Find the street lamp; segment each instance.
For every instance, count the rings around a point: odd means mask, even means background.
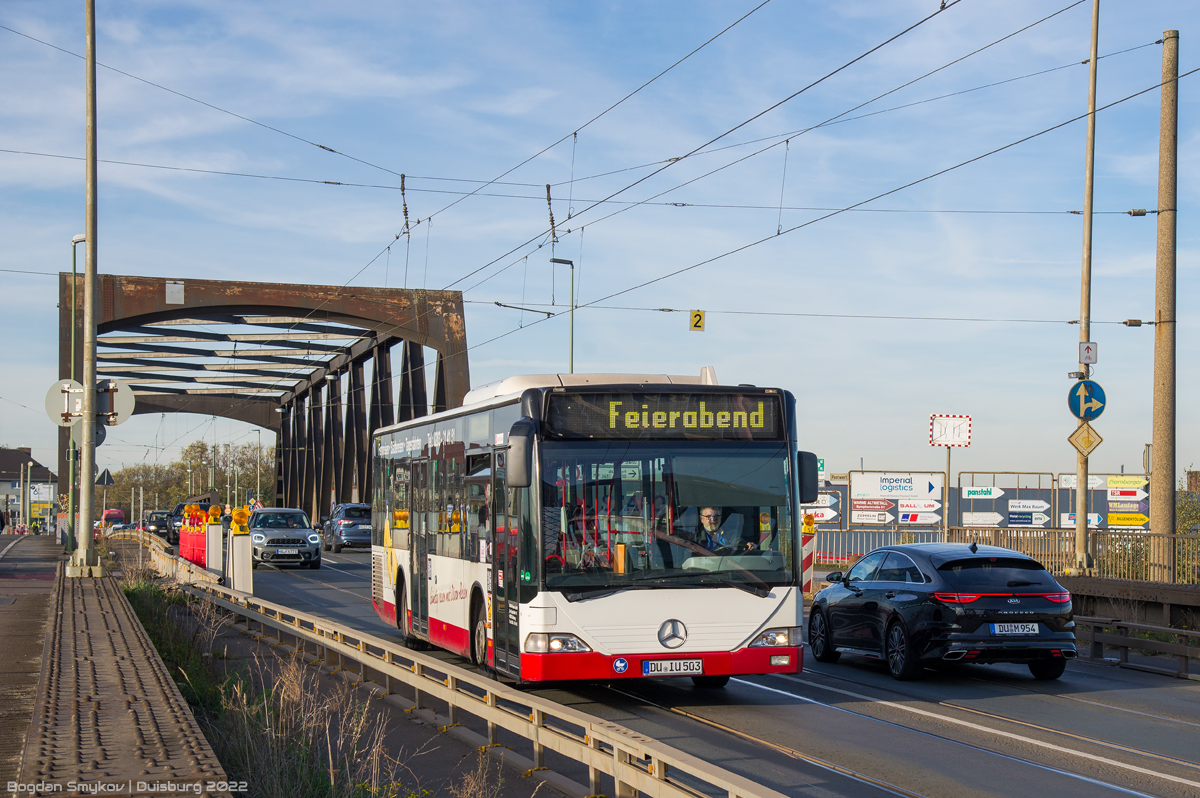
[[[86,241],[86,234],[77,234],[72,239],[71,327],[70,374],[70,379],[75,380],[77,373],[76,369],[77,309],[77,245]],[[74,438],[70,437],[68,468],[68,500],[67,515],[68,535],[67,548],[69,552],[74,552],[77,546],[75,524],[75,501],[76,459],[77,455]]]
[[[574,283],[574,265],[572,260],[557,258],[550,258],[552,264],[568,265],[570,268],[570,287],[569,310],[569,373],[573,374],[573,351],[574,329],[574,312],[575,306]]]
[[[256,433],[258,437],[258,441],[256,451],[256,485],[255,500],[260,502],[261,490],[261,429],[256,429]]]

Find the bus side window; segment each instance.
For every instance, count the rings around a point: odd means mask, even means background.
[[[491,453],[467,456],[465,483],[465,510],[467,530],[467,548],[464,554],[466,559],[488,562],[487,549],[490,538],[491,516]]]

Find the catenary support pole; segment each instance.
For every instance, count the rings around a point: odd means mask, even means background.
[[[1095,131],[1095,115],[1098,48],[1099,0],[1093,0],[1091,51],[1089,63],[1089,87],[1085,169],[1085,192],[1083,218],[1083,251],[1081,285],[1080,342],[1090,342],[1091,269]],[[1083,574],[1090,566],[1088,559],[1088,458],[1081,453],[1077,453],[1075,564],[1076,573]],[[1088,364],[1079,363],[1079,371],[1086,377],[1089,372]],[[1077,426],[1081,426],[1086,422],[1080,419]]]
[[[1166,30],[1163,35],[1163,58],[1160,119],[1160,150],[1155,297],[1155,352],[1153,381],[1152,478],[1150,488],[1150,515],[1152,532],[1172,534],[1176,531],[1175,508],[1176,438],[1176,247],[1178,68],[1178,30]],[[1172,582],[1175,578],[1174,547],[1164,542],[1152,556],[1152,578]]]
[[[85,154],[86,194],[85,256],[83,316],[83,394],[81,427],[79,516],[81,526],[75,558],[68,570],[68,576],[88,576],[99,575],[93,547],[94,485],[96,406],[96,338],[95,293],[98,255],[97,214],[97,128],[95,0],[85,0],[86,54],[86,150]]]

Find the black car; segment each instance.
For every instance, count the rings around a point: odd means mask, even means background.
[[[170,512],[165,510],[149,512],[143,523],[145,531],[163,538],[169,541],[170,517]]]
[[[323,546],[325,551],[332,549],[334,553],[340,553],[343,547],[360,547],[371,548],[372,507],[368,504],[347,503],[336,506],[332,515],[325,520]]]
[[[959,544],[923,543],[880,547],[863,557],[844,574],[835,571],[826,578],[830,585],[815,595],[810,613],[808,633],[811,654],[820,662],[835,662],[843,652],[885,660],[892,677],[903,680],[919,678],[926,664],[939,661],[1027,663],[1034,678],[1055,679],[1063,674],[1066,660],[1076,656],[1071,596],[1039,562],[1017,551],[999,547]]]

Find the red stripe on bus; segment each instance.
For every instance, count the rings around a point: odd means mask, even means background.
[[[800,673],[803,665],[803,649],[798,647],[743,648],[732,652],[706,652],[661,656],[652,654],[608,655],[593,653],[520,654],[521,681],[609,680],[619,678],[642,678],[642,664],[643,660],[699,659],[703,661],[704,675],[746,675],[776,673]],[[791,654],[790,664],[776,666],[770,665],[770,656],[781,654]],[[617,659],[624,659],[628,667],[619,674],[613,664]]]

